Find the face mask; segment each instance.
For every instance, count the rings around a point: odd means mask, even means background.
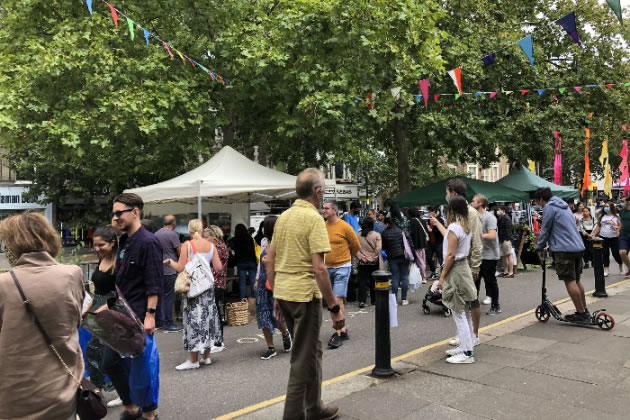
[[[604,213],[608,214],[610,211],[610,209],[605,207],[604,210],[603,208]]]

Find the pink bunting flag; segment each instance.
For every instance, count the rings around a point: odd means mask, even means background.
[[[578,92],[580,92],[582,88],[582,86],[575,86],[574,89]]]
[[[110,3],[106,2],[105,2],[108,6],[111,12],[112,18],[114,22],[116,28],[118,28],[118,16],[116,10]]]
[[[562,168],[561,147],[561,142],[562,140],[560,136],[558,131],[554,131],[555,142],[554,149],[554,184],[558,185],[562,185]]]
[[[173,59],[173,55],[167,43],[163,41],[162,40],[163,45],[167,51],[171,59]]]
[[[521,96],[523,96],[527,94],[528,92],[528,90],[521,90]]]
[[[627,129],[627,128],[626,124],[622,124],[621,129],[622,127],[622,131],[626,131]]]
[[[429,79],[425,79],[418,81],[418,84],[425,103],[425,110],[428,106],[429,90]]]
[[[435,94],[437,95],[434,95],[434,102],[437,102],[438,98],[442,95],[438,94]]]
[[[554,95],[554,99],[558,104],[559,100],[558,102],[558,96],[556,95]]]
[[[491,99],[495,97],[497,94],[497,93],[495,90],[494,92],[490,92],[490,97]]]

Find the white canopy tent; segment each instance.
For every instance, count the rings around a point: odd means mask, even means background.
[[[243,223],[249,226],[249,203],[267,201],[277,199],[287,199],[295,196],[296,177],[266,167],[252,161],[229,146],[225,146],[208,161],[191,171],[169,180],[148,186],[125,190],[139,195],[145,203],[145,211],[157,215],[165,215],[171,213],[193,213],[195,204],[197,205],[197,213],[199,218],[208,211],[232,213],[232,226],[238,223]]]

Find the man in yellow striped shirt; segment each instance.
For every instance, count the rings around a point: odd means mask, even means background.
[[[285,402],[283,419],[335,419],[340,413],[337,407],[325,407],[321,401],[322,357],[322,344],[319,337],[322,320],[322,296],[327,301],[334,330],[341,330],[344,326],[344,315],[335,299],[324,260],[324,254],[331,251],[325,224],[318,211],[324,196],[325,182],[323,172],[314,168],[308,168],[298,175],[296,183],[296,192],[299,198],[290,209],[281,214],[275,225],[273,238],[268,248],[265,262],[268,280],[273,290],[275,300],[274,311],[278,320],[286,320],[287,326],[293,338],[290,373]]]

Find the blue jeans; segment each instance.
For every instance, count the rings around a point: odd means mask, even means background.
[[[388,260],[389,270],[392,274],[392,293],[397,296],[399,284],[402,289],[401,300],[407,300],[408,284],[409,267],[409,263],[406,259],[402,258],[397,258]]]
[[[162,313],[164,318],[164,326],[168,326],[174,324],[173,319],[173,308],[175,301],[176,295],[174,289],[175,282],[178,274],[174,274],[170,275],[163,275],[163,299],[161,300],[163,305],[162,309]]]
[[[347,297],[348,285],[350,277],[352,266],[346,267],[339,267],[327,268],[333,291],[333,293],[336,297],[343,298]]]
[[[241,263],[237,264],[239,279],[239,286],[240,298],[242,299],[246,298],[246,281],[249,276],[250,288],[250,296],[255,298],[254,284],[256,280],[257,264],[253,262],[249,263]]]

